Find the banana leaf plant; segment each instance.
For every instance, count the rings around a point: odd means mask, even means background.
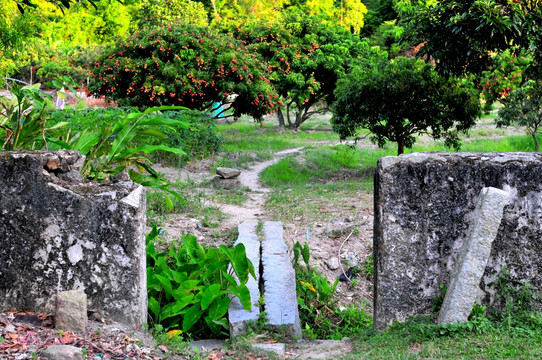
[[[48,148],[46,138],[48,134],[67,125],[67,122],[61,122],[51,126],[47,126],[46,118],[51,102],[51,96],[41,91],[39,83],[32,85],[22,87],[15,83],[10,88],[11,97],[5,96],[0,96],[0,141],[2,145],[1,150],[32,149]]]
[[[155,145],[142,143],[143,139],[154,140],[167,140],[167,136],[158,128],[165,126],[189,127],[189,123],[152,114],[161,111],[187,109],[179,106],[162,106],[149,108],[142,112],[134,112],[126,115],[117,122],[106,125],[95,131],[88,131],[84,130],[72,136],[68,132],[62,140],[49,139],[49,141],[61,148],[80,151],[86,158],[81,172],[87,179],[99,181],[112,177],[122,172],[127,172],[132,180],[145,186],[162,190],[167,193],[165,197],[167,207],[172,207],[172,202],[168,194],[172,195],[182,201],[181,196],[170,188],[171,184],[152,168],[147,155],[157,151],[162,151],[182,155],[186,155],[182,149],[170,147],[165,145]]]

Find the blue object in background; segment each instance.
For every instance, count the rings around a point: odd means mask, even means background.
[[[215,117],[216,117],[220,118],[224,116],[222,111],[223,111],[222,107],[222,103],[220,102],[214,102],[213,105],[213,109]]]

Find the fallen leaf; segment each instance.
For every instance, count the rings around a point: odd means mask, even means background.
[[[73,342],[74,340],[74,336],[71,334],[67,334],[63,336],[60,341],[64,344],[69,344]]]
[[[13,333],[8,333],[7,336],[8,337],[14,340],[19,338],[17,337],[20,335]]]
[[[266,344],[277,343],[277,340],[271,339],[269,340],[267,340],[262,343]]]

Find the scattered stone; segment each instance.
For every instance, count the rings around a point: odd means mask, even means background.
[[[226,347],[227,345],[226,341],[222,340],[212,339],[207,339],[203,340],[193,341],[190,344],[191,346],[199,351],[210,351],[220,349]]]
[[[497,234],[503,215],[503,210],[509,200],[509,194],[503,190],[489,187],[482,189],[471,222],[466,240],[463,244],[442,305],[438,320],[438,324],[452,324],[458,322],[466,322],[472,310],[478,290],[480,281],[482,277],[490,255],[492,244]]]
[[[353,252],[348,251],[341,254],[341,258],[342,258],[346,261],[348,266],[353,267],[357,267],[359,264],[359,259],[357,254]]]
[[[51,360],[82,360],[83,358],[82,354],[82,350],[83,349],[68,345],[52,345],[46,349],[43,353],[44,357]]]
[[[230,179],[239,177],[242,171],[235,169],[223,167],[218,167],[216,170],[217,175],[224,179]]]
[[[13,324],[9,324],[4,328],[4,332],[5,334],[10,333],[15,333],[17,332],[15,326]]]
[[[229,179],[223,178],[219,176],[215,176],[211,181],[211,184],[216,188],[222,188],[228,190],[241,189],[242,186],[240,181],[239,178],[233,178]]]
[[[56,328],[61,330],[77,332],[78,333],[84,333],[86,329],[88,317],[87,312],[87,297],[83,290],[73,290],[58,293],[56,296],[55,323]]]
[[[339,259],[336,257],[332,257],[324,261],[327,266],[330,270],[335,270],[339,268],[340,266]]]
[[[347,226],[341,226],[330,229],[327,232],[327,236],[331,238],[340,238],[348,235],[355,229],[355,225],[351,225]]]
[[[283,357],[285,356],[285,344],[283,343],[256,343],[251,345],[253,346],[251,347],[265,351],[274,353],[278,356]]]

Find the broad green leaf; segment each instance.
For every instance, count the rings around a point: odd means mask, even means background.
[[[146,109],[143,113],[143,115],[158,111],[177,110],[188,110],[188,108],[180,106],[161,106],[157,107],[153,107]]]
[[[136,137],[143,136],[147,136],[151,137],[155,139],[159,139],[163,140],[168,139],[168,136],[163,132],[159,130],[150,128],[148,129],[139,129],[138,128]]]
[[[179,299],[174,302],[170,303],[162,308],[160,315],[160,320],[162,321],[168,318],[176,316],[182,314],[184,309],[191,304],[194,298],[193,294],[189,295]]]
[[[182,239],[182,244],[184,245],[185,249],[190,257],[193,261],[203,260],[205,257],[205,251],[197,241],[196,237],[192,235],[187,234],[189,235],[185,235]]]
[[[221,294],[220,289],[220,284],[213,284],[208,287],[202,292],[201,309],[206,310],[214,299]]]
[[[170,281],[170,280],[163,276],[158,274],[155,274],[155,276],[160,282],[164,289],[166,293],[172,297],[174,296],[174,294],[171,282]]]
[[[168,194],[165,194],[164,196],[166,205],[166,209],[168,212],[172,211],[174,207],[171,198]]]
[[[153,117],[147,117],[140,120],[140,124],[143,125],[152,125],[159,126],[163,125],[176,126],[185,128],[189,128],[190,124],[184,121],[166,118],[167,117],[155,116]]]
[[[114,137],[113,143],[110,150],[108,154],[108,158],[112,160],[116,158],[117,154],[127,147],[127,144],[135,137],[136,133],[135,129],[137,122],[133,123],[135,124],[128,125],[122,128],[115,138]]]
[[[223,254],[227,256],[231,263],[232,267],[241,283],[247,283],[249,274],[251,274],[255,278],[254,266],[246,256],[245,246],[241,243],[230,249],[226,248],[224,245],[220,245],[219,249]]]
[[[197,287],[199,285],[200,281],[198,280],[187,280],[182,282],[181,286],[186,289],[193,289]]]
[[[203,313],[203,312],[200,308],[199,304],[196,304],[187,309],[184,310],[184,315],[182,327],[183,327],[183,331],[185,332],[189,331],[192,327],[201,317]]]
[[[309,266],[310,254],[310,250],[307,242],[305,242],[303,248],[301,252],[303,259],[306,265]]]
[[[209,309],[209,316],[213,321],[217,321],[223,318],[226,314],[228,310],[230,303],[231,299],[227,296],[222,296],[212,303]]]
[[[149,308],[153,314],[153,318],[155,322],[159,322],[160,305],[158,301],[154,298],[153,297],[149,297],[148,300],[148,306]]]
[[[67,122],[58,122],[58,123],[50,127],[48,127],[44,130],[48,130],[47,131],[56,129],[64,127],[70,124]]]
[[[135,153],[144,152],[142,153],[148,154],[157,151],[163,151],[177,154],[182,155],[187,155],[182,149],[174,148],[164,145],[143,145],[138,147],[134,148],[127,149],[119,153],[116,157],[119,158],[123,158]]]
[[[89,152],[91,148],[98,144],[100,140],[100,134],[95,132],[91,132],[93,133],[84,133],[78,138],[77,142],[73,145],[73,149],[76,150],[80,151],[81,154],[85,155]]]
[[[251,310],[252,303],[251,302],[251,298],[249,290],[247,286],[241,283],[238,287],[236,295],[240,301],[244,309],[249,310]]]

